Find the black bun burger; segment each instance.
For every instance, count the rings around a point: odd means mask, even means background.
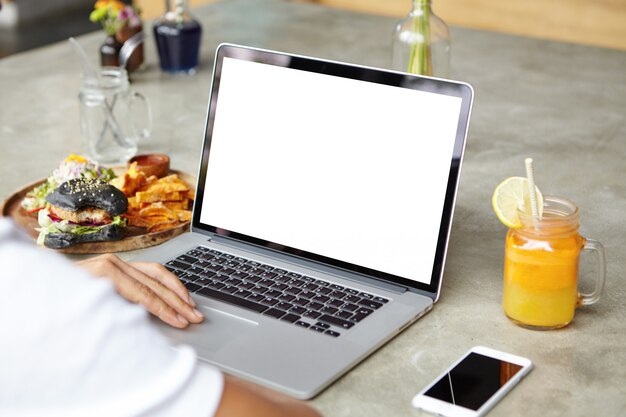
[[[47,247],[55,249],[65,248],[78,243],[119,240],[123,237],[123,228],[126,222],[120,215],[127,211],[128,201],[124,193],[115,187],[103,181],[83,178],[76,178],[63,183],[52,193],[45,197],[50,206],[39,213],[40,234],[37,242]]]

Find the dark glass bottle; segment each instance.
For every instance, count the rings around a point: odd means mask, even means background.
[[[103,44],[100,47],[100,60],[101,66],[119,66],[119,54],[122,44],[118,42],[114,35],[108,35],[105,39]]]
[[[168,0],[166,3],[166,13],[160,17],[154,22],[153,29],[159,57],[161,68],[164,72],[194,74],[198,65],[199,52],[202,29],[200,23],[189,14],[187,7],[187,2],[183,0],[176,0],[173,4]]]

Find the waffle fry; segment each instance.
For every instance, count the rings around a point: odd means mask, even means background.
[[[145,228],[150,232],[163,231],[177,226],[191,220],[190,204],[196,194],[190,189],[187,183],[175,174],[160,178],[153,176],[148,177],[136,168],[136,163],[133,163],[124,174],[111,181],[112,185],[123,191],[128,198],[128,211],[125,215],[129,226]]]

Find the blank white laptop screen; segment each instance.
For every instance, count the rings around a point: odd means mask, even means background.
[[[222,69],[200,219],[202,223],[427,284],[431,277],[461,106],[461,98],[225,57]]]

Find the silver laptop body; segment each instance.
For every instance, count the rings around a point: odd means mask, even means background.
[[[312,397],[432,308],[439,295],[449,234],[473,96],[472,88],[467,84],[246,47],[224,44],[217,49],[191,231],[159,246],[144,251],[137,259],[169,264],[190,289],[206,320],[183,331],[158,323],[163,332],[175,342],[193,345],[201,359],[229,373],[305,400]],[[263,312],[241,306],[228,295],[219,300],[201,295],[200,287],[207,288],[212,279],[192,281],[200,276],[177,270],[171,260],[182,259],[199,273],[208,265],[206,259],[194,267],[190,258],[216,251],[226,254],[228,259],[267,265],[284,279],[280,288],[296,286],[286,277],[303,277],[318,284],[308,288],[329,288],[334,295],[365,297],[355,304],[341,299],[325,306],[324,320],[307,317],[302,308],[284,312],[283,320],[274,312],[290,304],[272,304]],[[355,307],[372,311],[355,322]]]

